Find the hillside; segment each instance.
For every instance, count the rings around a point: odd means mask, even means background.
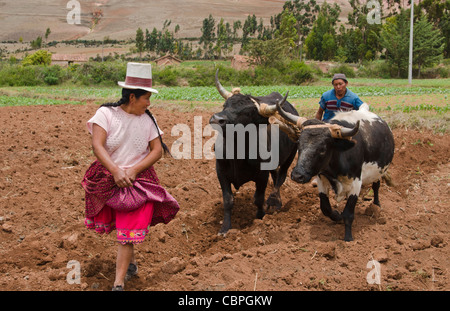
[[[216,20],[222,17],[227,21],[231,23],[237,20],[244,21],[249,14],[254,14],[259,18],[263,18],[265,25],[269,23],[269,18],[281,11],[285,0],[160,0],[145,1],[131,0],[126,1],[114,0],[80,0],[81,10],[81,25],[71,25],[67,23],[67,16],[72,7],[67,8],[68,0],[18,0],[12,1],[0,0],[0,41],[18,41],[21,36],[25,42],[32,40],[39,36],[43,36],[48,27],[51,31],[48,41],[69,40],[79,38],[91,40],[96,39],[103,39],[106,35],[112,39],[124,39],[133,38],[138,27],[145,29],[161,28],[165,20],[172,20],[171,28],[178,24],[181,29],[177,35],[181,37],[199,37],[202,21],[211,14]],[[341,5],[343,20],[347,15],[350,7],[347,0],[334,0]],[[93,16],[95,12],[102,13],[98,23],[93,24]],[[323,0],[318,0],[321,4]]]

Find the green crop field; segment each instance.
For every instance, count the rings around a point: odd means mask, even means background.
[[[449,124],[449,113],[450,79],[414,80],[412,86],[408,85],[407,81],[396,79],[352,79],[349,88],[360,96],[362,100],[370,104],[371,110],[383,117],[394,127],[399,126],[411,126],[419,128],[427,128],[439,132],[446,132]],[[120,96],[120,87],[99,87],[67,86],[51,87],[40,86],[32,87],[0,87],[0,107],[9,106],[38,105],[76,104],[94,103],[99,104],[118,100]],[[158,107],[188,111],[196,109],[206,109],[219,110],[224,101],[214,87],[161,87],[158,94],[152,96],[152,105]],[[284,95],[289,92],[288,100],[294,105],[301,115],[312,118],[317,108],[317,104],[322,93],[332,88],[328,79],[322,79],[312,85],[296,86],[239,86],[223,85],[228,89],[235,87],[240,87],[242,93],[258,96],[266,95],[272,92],[278,92]]]

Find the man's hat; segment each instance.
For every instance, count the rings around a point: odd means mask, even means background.
[[[152,88],[152,71],[151,64],[138,63],[128,62],[127,67],[126,78],[124,82],[118,82],[118,85],[123,88],[130,89],[140,89],[148,91],[154,93],[158,94],[158,91]]]
[[[334,80],[339,79],[341,79],[345,81],[346,82],[348,82],[346,77],[345,74],[337,73],[339,74],[334,74],[332,81],[333,84]]]

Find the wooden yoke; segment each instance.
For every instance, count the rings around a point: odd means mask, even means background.
[[[342,129],[342,127],[336,124],[321,124],[319,125],[309,125],[302,128],[302,130],[306,129],[317,128],[328,128],[330,131],[332,137],[334,138],[351,140],[353,138],[350,136],[346,137],[342,135],[341,127]]]

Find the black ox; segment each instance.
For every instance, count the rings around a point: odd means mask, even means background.
[[[394,137],[387,123],[375,114],[369,111],[366,103],[358,111],[340,112],[327,123],[315,119],[310,120],[291,114],[289,110],[282,108],[283,103],[277,103],[277,109],[281,116],[287,121],[295,124],[300,132],[298,139],[298,161],[291,174],[291,178],[298,183],[308,183],[314,176],[318,176],[318,186],[320,201],[320,207],[323,213],[335,221],[343,220],[345,227],[345,241],[352,241],[352,224],[354,217],[354,210],[362,185],[371,185],[374,193],[374,204],[380,205],[379,196],[380,180],[385,175],[394,155]],[[329,201],[328,194],[330,189],[334,190],[338,202],[347,197],[346,205],[342,213],[332,209]]]
[[[254,149],[262,134],[267,135],[267,146],[272,146],[270,141],[272,128],[267,118],[276,111],[276,103],[284,98],[277,92],[261,97],[255,97],[248,95],[244,95],[237,91],[230,92],[223,88],[218,79],[218,70],[215,77],[216,86],[219,92],[226,99],[222,111],[213,115],[209,122],[213,127],[218,126],[223,137],[221,143],[217,140],[215,145],[216,155],[218,147],[226,151],[230,146],[226,141],[234,140],[234,151],[231,157],[216,158],[216,171],[223,195],[224,215],[223,224],[218,234],[225,234],[231,227],[231,216],[234,200],[231,185],[237,190],[243,185],[250,181],[255,182],[254,204],[258,207],[256,217],[261,219],[264,215],[267,208],[274,207],[278,209],[282,206],[280,194],[280,188],[285,180],[288,169],[296,155],[296,143],[289,139],[288,135],[281,131],[276,139],[277,143],[278,166],[271,170],[261,169],[263,163],[271,159],[263,159],[258,153],[256,158],[251,156],[251,145]],[[240,134],[236,133],[233,137],[226,137],[226,125],[239,125],[246,127],[254,124],[257,131],[257,137],[252,138],[245,134],[245,147],[236,145]],[[269,173],[272,177],[274,187],[266,202],[264,202]],[[294,115],[299,115],[290,103],[285,102],[284,109]],[[267,125],[266,133],[261,133],[258,125]],[[272,157],[275,151],[269,147],[268,151]]]

